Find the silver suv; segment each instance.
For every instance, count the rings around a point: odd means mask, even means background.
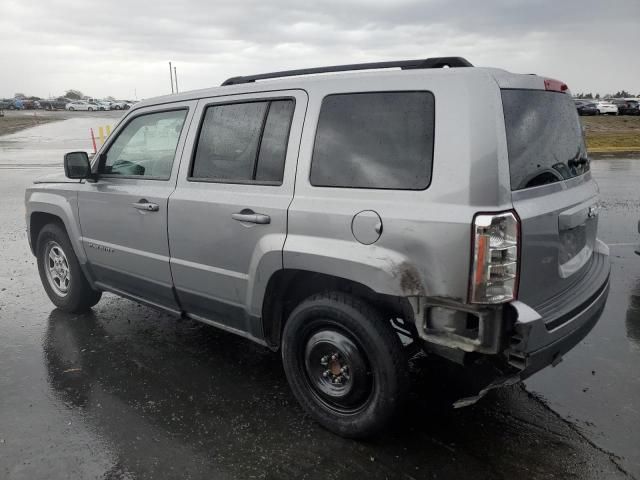
[[[558,360],[588,333],[600,316],[608,294],[610,269],[607,246],[597,239],[598,189],[591,175],[579,120],[568,87],[559,81],[487,68],[476,68],[460,57],[319,68],[231,78],[220,87],[157,98],[138,103],[124,116],[91,163],[85,152],[68,153],[64,160],[66,177],[37,182],[26,192],[28,236],[46,293],[58,308],[75,313],[91,308],[104,290],[241,335],[282,353],[284,369],[295,397],[319,423],[342,436],[367,436],[385,425],[401,405],[408,391],[408,356],[417,351],[492,373],[477,394],[456,404],[471,404],[490,388],[519,380]]]

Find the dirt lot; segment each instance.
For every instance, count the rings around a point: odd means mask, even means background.
[[[582,116],[581,119],[586,135],[587,146],[590,153],[603,153],[640,152],[640,116],[594,116],[590,117]]]
[[[57,115],[56,112],[50,113],[33,110],[31,111],[23,111],[19,112],[11,111],[3,111],[3,116],[0,116],[0,135],[3,135],[12,133],[48,122],[61,120],[67,117],[61,115]]]

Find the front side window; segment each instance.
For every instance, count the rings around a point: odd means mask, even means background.
[[[338,94],[327,96],[323,101],[319,117],[313,153],[310,178],[311,184],[315,186],[357,188],[410,190],[423,190],[430,184],[433,155],[434,129],[434,98],[431,92],[381,92],[374,93]]]
[[[196,148],[190,179],[235,183],[254,182],[269,184],[278,184],[282,183],[289,132],[294,109],[294,101],[289,99],[215,105],[211,106],[206,109]]]
[[[152,113],[139,116],[129,122],[110,146],[101,169],[102,174],[112,175],[151,177],[157,179],[168,179],[170,176],[178,142],[186,116],[187,109],[164,112]]]

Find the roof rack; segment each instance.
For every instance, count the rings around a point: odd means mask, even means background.
[[[448,67],[452,68],[457,67],[473,67],[473,65],[463,57],[434,57],[425,59],[393,61],[341,65],[282,71],[255,75],[231,77],[223,82],[222,86],[232,85],[255,82],[257,80],[306,75],[349,71],[379,69],[393,68],[408,69],[423,69]]]

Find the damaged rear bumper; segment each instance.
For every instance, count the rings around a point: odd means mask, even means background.
[[[467,366],[464,356],[457,359],[449,353],[455,351],[475,354],[476,364],[490,363],[496,373],[479,389],[479,394],[459,400],[454,405],[458,407],[473,404],[490,390],[525,379],[547,366],[559,364],[563,355],[576,346],[593,328],[598,321],[604,309],[609,291],[610,261],[606,245],[600,243],[593,255],[588,272],[579,282],[534,308],[521,301],[514,301],[487,311],[473,311],[479,318],[479,327],[476,339],[459,339],[459,335],[436,336],[424,327],[419,331],[423,339],[432,343],[431,347],[427,346],[433,352]],[[433,351],[433,344],[439,345],[440,349]],[[428,326],[428,322],[424,321],[423,326]]]
[[[517,318],[514,328],[514,332],[510,340],[512,345],[506,350],[507,360],[509,364],[519,370],[519,375],[521,379],[527,378],[548,365],[555,365],[561,360],[562,356],[580,342],[592,329],[599,319],[605,306],[609,290],[609,278],[607,273],[606,280],[589,299],[587,303],[582,305],[579,311],[567,319],[563,319],[562,323],[550,329],[548,325],[555,326],[554,322],[544,318],[537,312],[521,302],[512,302],[511,307],[515,310]]]

